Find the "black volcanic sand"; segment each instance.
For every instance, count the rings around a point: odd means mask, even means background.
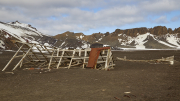
[[[180,51],[170,51],[113,51],[114,57],[122,57],[126,56],[127,59],[146,59],[144,60],[152,59],[156,59],[170,56],[174,55],[176,60],[174,65],[164,64],[152,64],[140,62],[118,61],[114,62],[116,63],[115,69],[108,71],[89,69],[72,68],[68,69],[63,69],[53,70],[49,72],[38,73],[37,71],[33,70],[17,70],[12,74],[0,72],[0,101],[119,101],[180,101]],[[3,52],[0,56],[1,71],[14,53],[12,52]],[[15,60],[14,63],[18,63]],[[12,64],[9,68],[12,68]]]

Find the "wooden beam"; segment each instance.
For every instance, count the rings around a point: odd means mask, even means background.
[[[9,65],[19,52],[24,45],[23,43],[22,45],[14,55],[11,59],[3,69],[2,71],[6,71],[5,70]]]
[[[72,59],[74,56],[75,54],[75,50],[77,49],[74,49],[71,59],[70,63],[68,67],[68,69],[71,67]]]
[[[105,66],[105,70],[107,70],[109,65],[108,62],[110,53],[110,49],[108,49],[106,61]]]
[[[16,41],[16,46],[19,48],[20,47],[18,43]],[[22,50],[24,54],[26,53],[22,47],[21,51]],[[29,56],[27,55],[28,58],[32,60],[34,60]],[[28,48],[26,49],[29,49],[29,45]],[[17,57],[17,56],[16,55],[16,57]]]
[[[26,53],[25,55],[24,53],[24,55],[20,61],[18,63],[13,69],[14,71],[23,60],[33,47],[35,45],[32,45]]]
[[[55,50],[55,48],[52,53],[52,56],[51,56],[48,68],[49,70],[51,65],[52,60]]]
[[[48,63],[49,60],[47,58],[42,52],[39,48],[38,46],[37,48],[43,56],[47,61]]]
[[[58,64],[57,65],[57,69],[58,69],[60,64],[63,57],[64,53],[65,50],[63,50]]]
[[[50,55],[51,55],[51,51],[50,53],[49,48],[48,50],[46,46],[44,46],[46,50],[47,50]],[[58,62],[56,58],[52,57],[54,58],[56,62]],[[41,47],[42,47],[42,46],[41,45]],[[53,50],[54,52],[54,49]]]

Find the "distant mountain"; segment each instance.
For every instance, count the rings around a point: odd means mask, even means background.
[[[56,44],[55,42],[55,46],[61,48],[67,48],[65,49],[72,48],[88,48],[90,47],[90,43],[84,38],[87,37],[87,36],[82,33],[75,33],[67,31],[68,32],[62,33],[64,34],[59,34],[53,37],[54,38],[58,40]]]
[[[82,33],[78,33],[68,32],[68,31],[62,34],[59,34],[53,37],[55,38],[62,41],[63,44],[60,45],[63,47],[70,46],[66,43],[69,43],[68,39],[78,40],[81,41],[85,42],[89,44],[96,43],[94,42],[102,43],[107,46],[111,46],[114,49],[127,48],[146,49],[144,48],[155,49],[173,49],[180,48],[180,28],[173,30],[169,28],[167,29],[166,27],[162,26],[156,26],[158,27],[150,28],[138,28],[122,30],[118,29],[111,33],[108,32],[104,33],[95,33],[91,35],[85,35]],[[68,37],[71,36],[71,38]],[[76,43],[75,40],[74,42]]]
[[[129,29],[124,30],[118,29],[111,33],[108,32],[104,33],[94,33],[91,35],[85,35],[82,33],[76,33],[67,31],[67,32],[54,36],[50,36],[43,34],[40,32],[35,28],[28,24],[24,24],[17,21],[14,22],[7,23],[1,22],[0,23],[0,49],[4,49],[8,50],[11,49],[15,49],[15,48],[14,44],[9,40],[15,39],[23,42],[34,43],[39,43],[44,45],[55,46],[61,48],[88,48],[93,43],[101,43],[105,45],[103,46],[111,46],[113,50],[114,49],[130,48],[139,49],[179,49],[180,47],[180,27],[173,30],[171,28],[167,28],[164,26],[157,26],[153,28],[144,28],[146,27]]]

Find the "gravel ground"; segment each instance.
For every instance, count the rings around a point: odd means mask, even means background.
[[[122,57],[126,56],[127,59],[135,59],[142,60],[157,59],[174,55],[175,57],[175,64],[173,65],[157,63],[158,64],[151,64],[143,62],[117,61],[114,63],[116,64],[115,69],[109,71],[89,69],[82,69],[79,67],[74,68],[66,69],[51,70],[50,72],[43,72],[41,73],[37,70],[18,70],[14,71],[14,74],[0,72],[0,95],[1,101],[119,101],[180,101],[180,51],[168,51],[113,51],[114,58],[118,57]],[[14,53],[15,52],[3,52],[0,55],[0,69],[2,70]],[[18,60],[17,60],[10,66],[11,69]]]

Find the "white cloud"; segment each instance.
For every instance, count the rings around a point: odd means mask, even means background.
[[[175,16],[172,18],[171,19],[172,22],[178,21],[180,19],[180,15],[176,16]]]
[[[160,16],[160,17],[154,20],[153,22],[156,23],[161,24],[170,22],[168,21],[166,16]]]
[[[34,8],[41,7],[46,8],[46,7],[50,8],[51,7],[55,8],[60,7],[69,7],[67,8],[72,7],[95,7],[99,6],[97,5],[102,6],[104,0],[1,0],[0,3],[0,4],[10,6],[16,6],[21,7],[32,8],[36,7]]]
[[[27,23],[31,24],[45,34],[49,34],[53,35],[61,33],[67,31],[80,31],[80,32],[101,27],[124,26],[122,25],[132,24],[138,22],[142,22],[146,20],[149,15],[157,15],[161,17],[152,22],[159,23],[168,23],[167,18],[165,14],[174,10],[180,10],[180,6],[179,0],[25,0],[0,0],[0,21],[9,22],[19,20],[20,22]],[[176,18],[172,18],[171,21],[175,21]],[[50,18],[53,16],[54,19]]]
[[[143,7],[141,8],[150,13],[156,14],[154,13],[160,13],[169,12],[175,10],[179,10],[180,8],[179,4],[180,6],[180,4],[179,0],[149,0],[142,2],[139,4]]]

